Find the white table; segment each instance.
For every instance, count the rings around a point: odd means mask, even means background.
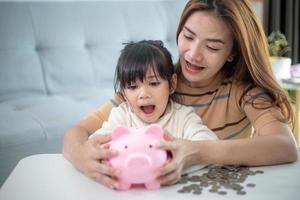
[[[178,193],[177,190],[185,186],[181,184],[162,188],[158,190],[151,191],[141,188],[137,188],[126,191],[114,191],[93,181],[86,177],[78,171],[60,154],[41,154],[28,157],[21,160],[5,182],[0,190],[0,200],[94,200],[99,200],[103,199],[108,200],[126,199],[130,200],[141,199],[145,200],[180,199],[184,200],[203,199],[207,200],[212,199],[244,199],[265,200],[269,199],[278,200],[300,199],[300,161],[291,164],[263,167],[250,168],[253,170],[263,170],[265,174],[260,174],[253,176],[249,176],[245,183],[254,183],[257,185],[253,188],[245,188],[247,194],[243,196],[237,195],[233,190],[227,190],[227,195],[222,196],[214,193],[210,193],[206,188],[201,195],[187,194]],[[199,174],[208,171],[204,169],[197,172]]]

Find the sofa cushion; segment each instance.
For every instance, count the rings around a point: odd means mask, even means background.
[[[0,115],[1,139],[0,147],[15,145],[19,145],[25,143],[59,138],[72,126],[80,119],[81,119],[106,101],[108,101],[110,96],[114,93],[112,89],[101,90],[97,89],[88,89],[81,92],[77,91],[73,93],[69,92],[62,95],[33,95],[20,98],[16,98],[6,102],[0,103],[0,107],[1,111]]]
[[[77,91],[79,90],[74,91],[70,91],[63,94],[64,95],[69,97],[73,99],[73,101],[80,103],[84,102],[89,104],[93,106],[95,108],[97,108],[114,96],[114,90],[111,84],[110,85],[102,88],[90,88],[83,90]]]
[[[1,137],[0,144],[0,149],[5,147],[18,145],[34,141],[38,141],[43,140],[45,139],[45,135],[43,131],[43,129],[38,121],[27,111],[16,111],[12,109],[8,110],[7,108],[6,112],[0,112],[0,125],[1,129],[0,133]]]
[[[34,92],[35,93],[45,94],[46,92],[44,84],[43,74],[38,55],[35,48],[35,35],[31,21],[31,15],[25,7],[18,3],[8,3],[2,2],[0,8],[0,22],[1,26],[0,31],[0,72],[0,102],[11,98],[18,97]]]
[[[88,53],[83,49],[78,48],[74,47],[64,47],[60,48],[44,48],[39,51],[40,55],[42,59],[42,62],[45,73],[45,78],[47,90],[49,94],[65,93],[65,92],[74,90],[83,89],[91,87],[95,87],[95,82],[90,59]]]
[[[76,3],[68,2],[62,2],[58,4],[54,2],[47,2],[43,3],[31,3],[30,6],[33,18],[33,23],[36,28],[35,32],[38,52],[41,58],[42,65],[45,72],[45,79],[47,90],[49,94],[61,93],[80,88],[87,88],[95,86],[92,64],[89,57],[89,54],[85,47],[85,35],[82,21],[78,12]]]
[[[30,113],[34,119],[36,119],[42,128],[46,139],[53,139],[61,137],[65,132],[77,122],[94,109],[96,109],[91,105],[84,102],[80,103],[76,102],[69,98],[61,98],[54,101],[48,100],[47,103],[36,105],[26,109],[26,111]]]

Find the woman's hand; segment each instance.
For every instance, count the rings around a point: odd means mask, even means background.
[[[159,149],[163,149],[169,151],[172,155],[170,159],[157,171],[158,179],[162,185],[169,185],[174,184],[178,181],[179,181],[181,177],[182,171],[184,168],[189,166],[189,156],[192,151],[191,147],[192,141],[190,141],[182,139],[172,138],[172,136],[168,135],[165,137],[166,141],[160,143],[158,146]]]
[[[108,161],[109,157],[114,156],[118,153],[108,149],[107,141],[108,143],[111,139],[111,136],[98,135],[89,139],[82,144],[78,149],[78,154],[74,160],[74,165],[84,174],[92,179],[113,189],[118,188],[118,185],[116,180],[116,176],[117,172],[109,165]]]

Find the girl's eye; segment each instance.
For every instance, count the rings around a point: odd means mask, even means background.
[[[137,87],[137,85],[129,85],[128,84],[127,89],[132,90],[136,89]]]
[[[150,148],[152,148],[154,146],[150,144],[149,147]]]
[[[157,86],[161,83],[159,82],[150,82],[150,85],[153,86]]]

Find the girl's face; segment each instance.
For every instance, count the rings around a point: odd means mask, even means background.
[[[157,121],[164,113],[166,109],[168,102],[170,94],[174,92],[170,87],[169,82],[165,80],[158,76],[158,73],[154,73],[150,67],[146,73],[146,77],[142,82],[138,80],[137,81],[126,86],[123,90],[124,95],[133,112],[141,119],[145,122],[149,123],[153,123]],[[174,74],[172,79],[176,79],[176,75]]]
[[[226,61],[232,61],[234,56],[230,54],[233,46],[232,34],[227,25],[220,18],[216,17],[213,13],[200,11],[196,11],[188,18],[181,31],[178,37],[178,46],[181,68],[184,80],[188,82],[188,85],[201,87],[209,84],[220,70]]]

